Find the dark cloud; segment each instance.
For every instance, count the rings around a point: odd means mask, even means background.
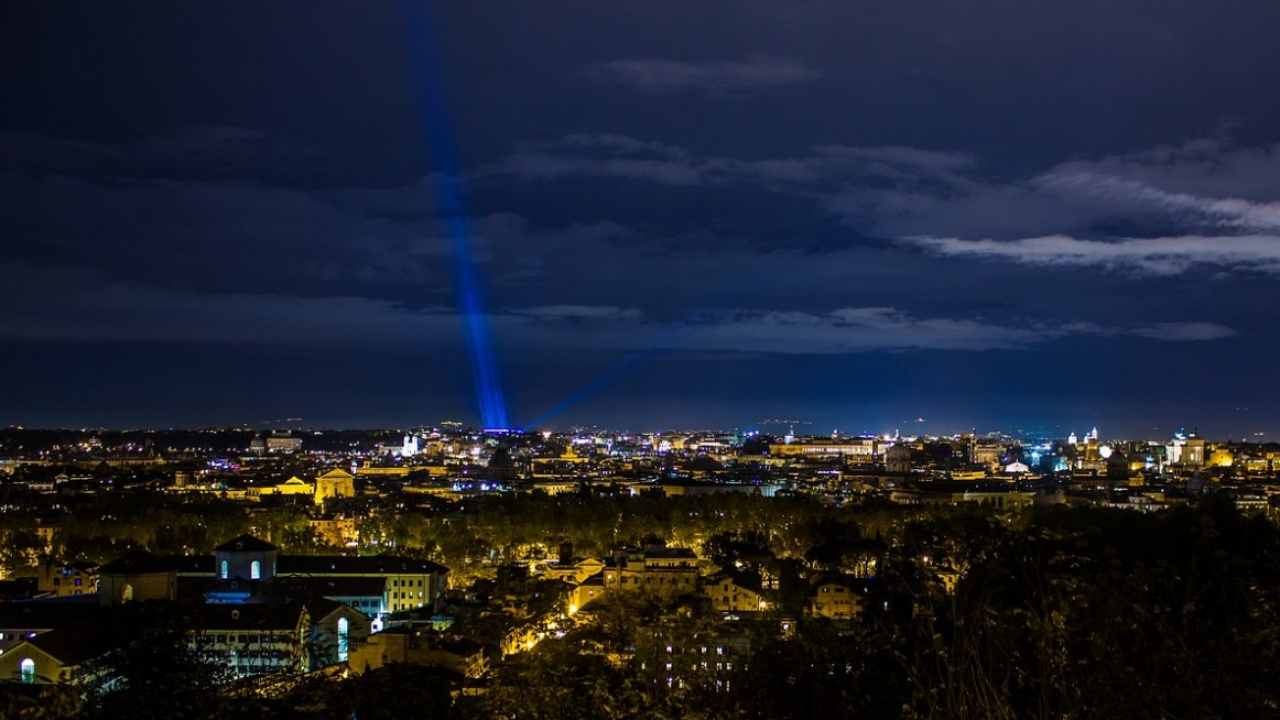
[[[456,345],[459,317],[449,308],[410,309],[394,302],[337,294],[314,298],[277,294],[191,294],[109,280],[95,271],[18,267],[10,282],[0,288],[0,300],[11,310],[0,321],[0,337],[16,341],[88,342],[125,341],[287,346],[330,345],[393,348]],[[978,319],[918,318],[891,307],[843,308],[820,314],[795,311],[707,310],[678,322],[658,322],[645,317],[641,309],[612,306],[556,305],[507,309],[488,318],[503,347],[513,352],[553,353],[608,348],[622,350],[725,351],[771,355],[845,354],[891,350],[1019,350],[1073,336],[1126,335],[1168,341],[1204,341],[1233,336],[1235,331],[1209,322],[1167,322],[1129,329],[1102,327],[1087,323],[1052,326],[1041,323],[1004,326]]]
[[[541,6],[481,0],[431,5],[431,36],[399,7],[288,1],[196,7],[130,2],[94,8],[13,2],[0,9],[0,236],[0,334],[13,349],[0,367],[11,376],[68,383],[78,402],[18,392],[0,422],[121,423],[120,397],[140,398],[127,421],[172,417],[163,406],[189,379],[173,368],[189,363],[204,388],[238,388],[261,367],[293,368],[251,414],[272,417],[321,386],[359,388],[307,406],[316,422],[351,423],[397,407],[391,421],[467,411],[469,382],[455,295],[455,247],[446,225],[465,228],[516,416],[535,416],[586,385],[600,390],[563,417],[592,422],[738,423],[791,411],[862,430],[921,416],[963,427],[1098,415],[1089,424],[1157,427],[1154,417],[1183,412],[1232,428],[1276,422],[1233,415],[1276,376],[1263,359],[1280,350],[1274,295],[1280,264],[1280,117],[1280,17],[1261,2],[1132,1],[857,3],[749,0],[716,6],[667,0],[622,5],[576,0]],[[1183,397],[1184,408],[1150,387],[1201,381],[1215,367],[1213,397]],[[217,417],[241,419],[256,400],[220,401],[214,389],[191,396]],[[441,185],[460,180],[462,213],[442,218]]]
[[[685,90],[692,90],[714,94],[729,94],[769,89],[814,79],[818,74],[799,59],[761,57],[738,61],[684,62],[664,59],[616,60],[596,65],[590,69],[590,75],[603,81],[617,83],[645,93],[668,93]]]

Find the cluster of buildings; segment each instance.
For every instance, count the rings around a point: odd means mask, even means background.
[[[107,628],[146,620],[146,615],[130,616],[129,608],[158,603],[180,609],[190,651],[218,666],[228,668],[232,677],[315,670],[347,662],[354,648],[396,614],[413,611],[430,614],[442,610],[449,570],[430,561],[391,556],[288,556],[261,539],[245,534],[219,546],[212,557],[155,555],[139,549],[101,566],[45,561],[40,566],[40,585],[51,590],[31,599],[0,602],[0,678],[23,683],[86,683],[111,670],[100,663],[122,637]]]
[[[1232,497],[1241,509],[1271,513],[1280,509],[1280,445],[1254,442],[1213,442],[1184,431],[1165,441],[1106,440],[1096,428],[1058,440],[1026,440],[997,435],[923,436],[764,436],[752,433],[609,433],[592,431],[492,434],[449,428],[407,432],[247,432],[239,430],[152,434],[64,433],[46,444],[0,439],[0,508],[32,512],[52,517],[95,495],[124,492],[216,497],[254,511],[286,505],[304,509],[317,542],[337,550],[385,550],[386,538],[362,536],[362,522],[371,517],[423,511],[453,512],[471,497],[516,492],[556,494],[580,492],[681,495],[737,493],[767,497],[804,494],[835,505],[876,497],[904,505],[980,505],[1013,511],[1044,504],[1089,505],[1155,512],[1214,492]],[[70,575],[41,575],[42,592],[84,593],[83,569],[59,567]],[[35,530],[52,531],[57,519]]]
[[[575,492],[587,484],[684,495],[711,492],[812,493],[833,499],[878,492],[891,499],[896,491],[930,483],[980,483],[999,488],[1055,486],[1068,492],[1159,485],[1172,498],[1174,485],[1256,490],[1266,496],[1276,494],[1280,444],[1213,442],[1184,431],[1165,441],[1105,440],[1096,429],[1057,440],[1028,440],[999,435],[917,436],[890,435],[765,437],[754,433],[614,433],[598,432],[489,434],[452,428],[407,432],[276,432],[253,434],[238,430],[158,437],[142,433],[104,440],[92,433],[73,434],[47,446],[0,442],[0,503],[19,501],[50,506],[78,495],[143,488],[179,493],[210,494],[251,505],[306,504],[321,508],[351,507],[339,501],[357,499],[424,505],[482,494],[518,491]],[[1112,502],[1112,497],[1093,496],[1100,505]]]
[[[490,663],[589,621],[593,603],[620,593],[640,593],[668,602],[695,602],[727,617],[777,616],[781,609],[779,579],[760,566],[715,568],[690,549],[655,544],[617,549],[606,557],[583,559],[564,547],[555,559],[500,569],[493,585],[450,589],[448,570],[433,562],[396,555],[381,538],[362,537],[364,518],[444,508],[460,512],[469,498],[486,494],[592,492],[677,495],[734,492],[767,497],[806,494],[833,505],[871,496],[906,505],[978,504],[1009,512],[1039,504],[1077,504],[1153,511],[1212,493],[1227,493],[1242,508],[1270,513],[1280,497],[1280,445],[1209,441],[1187,432],[1162,442],[1108,441],[1095,430],[1054,441],[1016,441],[1008,437],[796,436],[709,433],[629,435],[584,432],[493,435],[456,430],[407,433],[238,435],[192,434],[203,446],[172,447],[179,440],[111,442],[89,435],[52,447],[0,445],[0,509],[32,511],[53,518],[33,530],[48,546],[60,512],[98,494],[128,492],[215,497],[253,511],[278,506],[300,507],[325,555],[285,555],[268,542],[247,534],[220,545],[211,556],[159,556],[137,550],[104,564],[32,556],[35,587],[19,593],[0,577],[0,682],[86,684],[111,682],[107,656],[128,638],[105,629],[141,621],[130,609],[158,604],[182,609],[186,647],[235,678],[308,672],[337,667],[356,672],[396,661],[439,665],[471,679],[483,676]],[[809,572],[801,612],[846,622],[893,603],[875,580],[872,556],[863,568]],[[954,589],[959,570],[929,566],[931,579],[942,592]],[[715,638],[705,646],[733,650],[735,639]],[[355,549],[393,554],[354,556]]]
[[[219,545],[212,556],[160,556],[138,549],[101,566],[43,561],[39,570],[42,592],[35,597],[0,602],[0,682],[111,686],[113,669],[107,658],[144,633],[138,623],[153,622],[155,607],[171,607],[181,618],[187,651],[223,670],[227,679],[288,675],[334,669],[358,673],[399,661],[447,667],[461,678],[481,678],[500,657],[525,651],[590,619],[594,603],[606,597],[634,593],[665,603],[696,602],[712,613],[732,619],[775,616],[779,608],[778,579],[759,567],[714,569],[691,550],[658,544],[619,548],[606,558],[578,558],[566,544],[555,559],[502,568],[496,581],[450,591],[448,569],[430,561],[393,556],[284,555],[275,546],[249,534]],[[876,591],[873,562],[862,573],[813,573],[804,611],[832,620],[857,620]],[[147,606],[152,613],[129,612]]]

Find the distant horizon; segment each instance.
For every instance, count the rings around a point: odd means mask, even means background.
[[[400,425],[345,425],[323,424],[278,425],[268,424],[212,424],[185,426],[116,426],[109,425],[33,426],[9,423],[3,429],[12,431],[89,433],[93,432],[136,433],[167,432],[248,432],[259,434],[274,431],[308,433],[340,432],[369,433],[387,432],[404,433],[433,430],[481,435],[497,429],[464,424],[456,428],[443,427],[450,420],[437,423],[427,423]],[[836,431],[840,437],[932,437],[943,438],[964,436],[985,437],[994,435],[1014,440],[1039,441],[1067,440],[1072,433],[1082,440],[1094,426],[1078,428],[1057,434],[1034,430],[994,428],[902,431],[898,428],[880,432],[868,431],[849,432],[839,429],[821,432],[799,423],[793,435],[797,438],[831,438]],[[555,435],[570,435],[577,428],[584,433],[601,433],[638,435],[712,433],[745,435],[751,433],[778,438],[784,438],[791,428],[773,430],[750,426],[719,427],[715,426],[671,426],[641,429],[601,424],[575,424],[527,429],[518,427],[506,428],[510,432],[533,436],[548,430]],[[1271,439],[1264,435],[1237,436],[1208,434],[1194,427],[1170,428],[1167,435],[1132,435],[1099,431],[1099,439],[1126,442],[1158,442],[1172,440],[1179,431],[1212,442],[1235,442],[1261,444],[1280,441],[1280,437]]]

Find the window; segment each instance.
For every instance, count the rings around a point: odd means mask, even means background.
[[[121,597],[122,602],[132,601],[134,598],[134,591],[131,584],[124,584]]]
[[[34,684],[35,680],[35,664],[33,659],[29,658],[24,658],[20,664],[20,676],[22,684]]]
[[[338,644],[337,646],[338,662],[344,662],[348,659],[349,645],[349,623],[347,618],[339,618],[337,624]]]
[[[228,561],[224,559],[221,562],[221,566],[220,575],[221,579],[227,579],[229,576],[229,566]]]
[[[251,562],[250,571],[251,579],[256,580],[261,579],[261,561],[255,560]]]

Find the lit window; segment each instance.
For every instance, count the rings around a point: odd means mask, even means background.
[[[221,579],[227,579],[229,576],[229,565],[227,560],[221,560]]]
[[[251,579],[256,580],[261,579],[261,561],[255,560],[251,562],[250,571]]]
[[[347,618],[339,618],[337,623],[338,641],[338,647],[337,649],[339,662],[344,662],[348,659],[349,643],[349,624]]]
[[[20,664],[20,672],[21,682],[25,684],[33,684],[35,681],[35,663],[33,659],[29,658],[24,658]]]
[[[122,602],[127,602],[133,600],[134,594],[133,588],[131,584],[125,584],[123,588],[121,598]]]

